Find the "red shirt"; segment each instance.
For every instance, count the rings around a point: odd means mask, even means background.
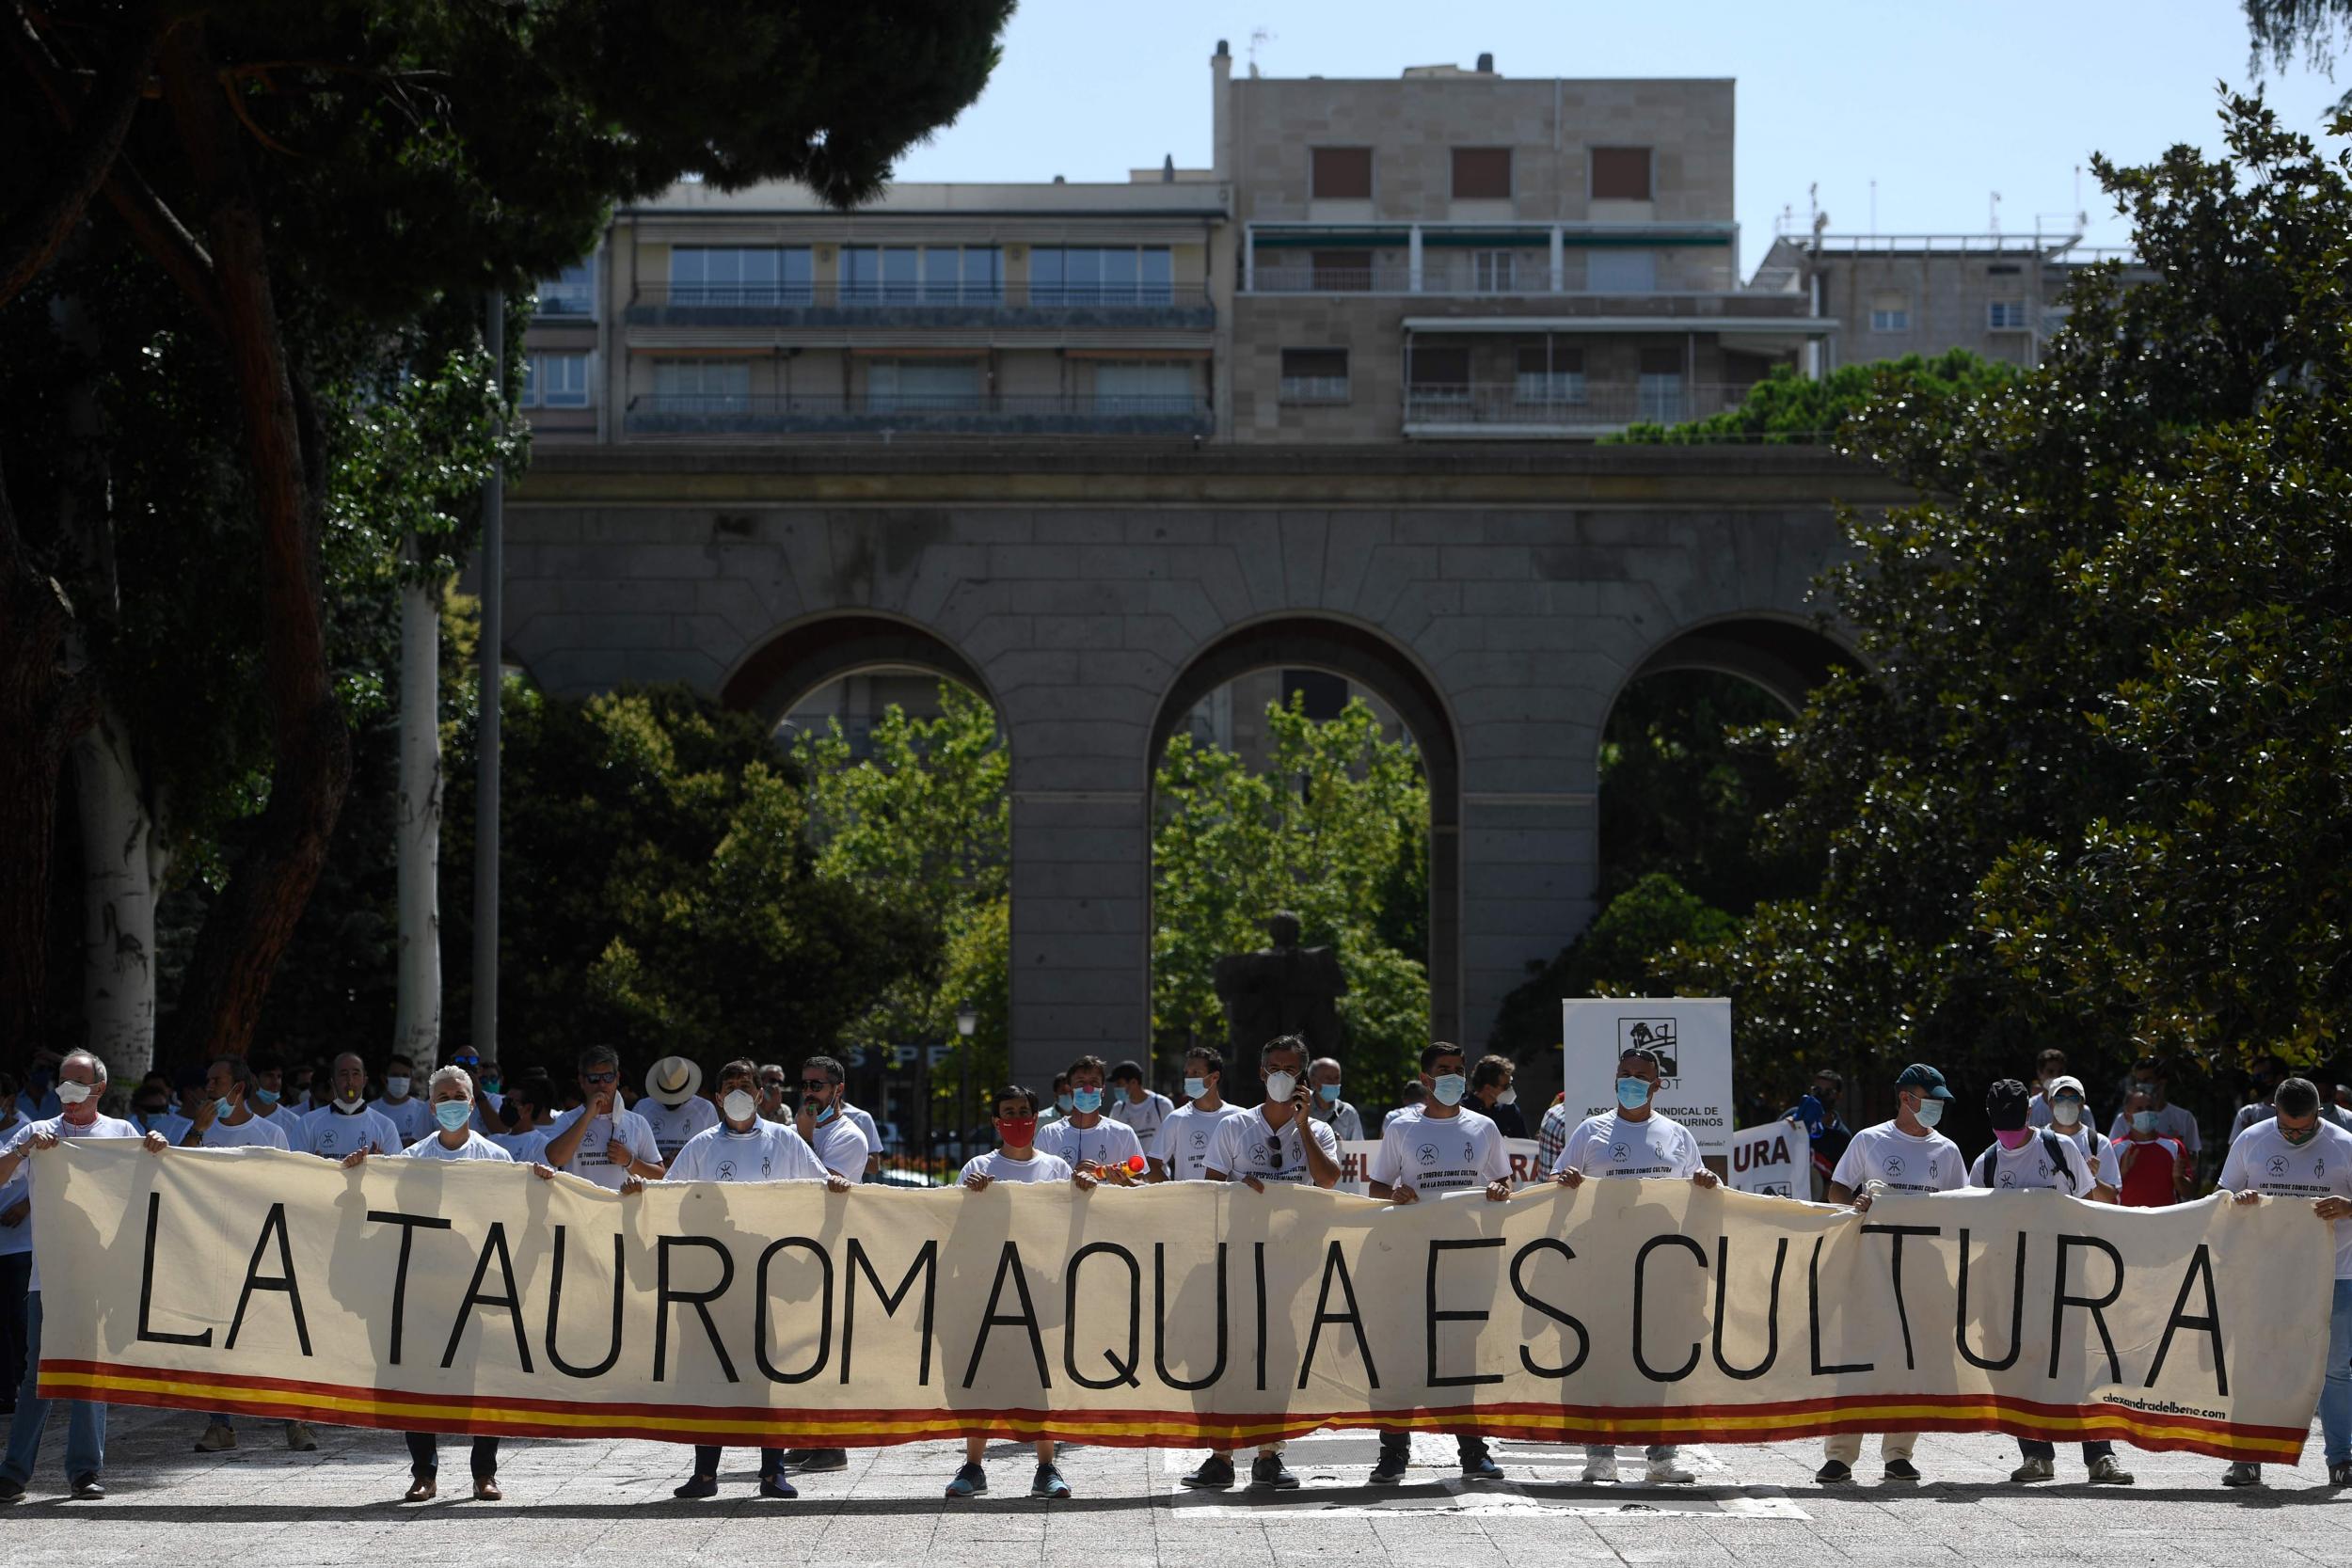
[[[2117,1141],[2118,1162],[2130,1161],[2123,1170],[2120,1197],[2121,1205],[2130,1207],[2168,1207],[2179,1201],[2174,1171],[2189,1158],[2185,1145],[2177,1139],[2159,1135],[2146,1142],[2127,1139]]]

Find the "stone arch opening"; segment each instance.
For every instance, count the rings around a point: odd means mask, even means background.
[[[1402,647],[1366,627],[1332,617],[1286,615],[1234,627],[1199,650],[1178,673],[1164,695],[1149,737],[1145,776],[1155,777],[1168,741],[1205,698],[1241,677],[1264,670],[1311,671],[1341,677],[1377,695],[1414,739],[1430,793],[1427,967],[1432,1037],[1458,1039],[1461,1022],[1461,748],[1451,710],[1430,674]]]
[[[975,664],[944,638],[915,623],[871,612],[818,616],[782,629],[747,655],[722,683],[721,699],[729,707],[757,713],[771,725],[779,724],[796,703],[831,683],[855,674],[882,670],[916,670],[949,679],[979,695],[1000,713],[1004,710]]]
[[[1835,670],[1860,668],[1860,658],[1849,648],[1810,622],[1761,614],[1722,618],[1687,627],[1654,649],[1627,677],[1626,687],[1649,675],[1677,671],[1699,671],[1734,676],[1763,689],[1792,715],[1802,708],[1806,693],[1829,678]]]

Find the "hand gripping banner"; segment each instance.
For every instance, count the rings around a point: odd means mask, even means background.
[[[38,1156],[36,1236],[45,1292],[40,1388],[47,1395],[386,1428],[559,1437],[588,1433],[726,1445],[854,1446],[983,1434],[1098,1443],[1244,1446],[1328,1427],[1413,1428],[1566,1442],[1759,1442],[1853,1430],[1988,1431],[2294,1463],[2322,1379],[2333,1267],[2328,1227],[2298,1203],[2119,1210],[2044,1192],[1883,1199],[1867,1215],[1678,1182],[1597,1180],[1494,1203],[1474,1193],[1398,1209],[1344,1194],[1189,1183],[1080,1194],[1067,1184],[930,1192],[789,1185],[658,1185],[631,1197],[505,1165],[376,1159],[357,1169],[272,1150],[150,1152],[128,1141],[71,1143]]]

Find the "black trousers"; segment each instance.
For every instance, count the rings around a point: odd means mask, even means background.
[[[2027,1459],[2054,1460],[2057,1452],[2056,1446],[2047,1442],[2020,1438],[2019,1445],[2022,1456]],[[2086,1465],[2113,1454],[2112,1441],[2096,1441],[2081,1444],[2083,1458]]]
[[[696,1446],[694,1474],[713,1477],[717,1475],[723,1450],[721,1446]],[[759,1451],[759,1474],[763,1479],[781,1472],[785,1449],[763,1448]]]
[[[420,1478],[434,1475],[437,1469],[437,1433],[411,1432],[405,1434],[412,1463],[412,1472]],[[498,1437],[479,1435],[471,1439],[471,1473],[475,1480],[494,1479],[497,1469]]]
[[[26,1356],[28,1320],[28,1291],[32,1256],[31,1252],[0,1256],[0,1397],[13,1403],[15,1393],[24,1379]]]
[[[1466,1465],[1484,1460],[1487,1455],[1487,1445],[1484,1437],[1471,1433],[1455,1434],[1460,1461]],[[1410,1434],[1403,1432],[1383,1431],[1379,1435],[1379,1449],[1383,1457],[1401,1456],[1408,1452]]]

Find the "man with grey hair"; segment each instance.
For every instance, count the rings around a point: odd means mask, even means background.
[[[389,1117],[368,1104],[366,1097],[367,1076],[364,1062],[358,1053],[346,1052],[336,1057],[327,1074],[327,1101],[303,1118],[296,1132],[301,1149],[323,1158],[341,1159],[359,1148],[378,1154],[399,1153],[406,1140]]]
[[[1310,1066],[1309,1078],[1315,1090],[1311,1116],[1330,1125],[1334,1137],[1343,1142],[1361,1141],[1364,1137],[1359,1111],[1343,1098],[1343,1065],[1334,1057],[1326,1056],[1315,1059]]]
[[[619,1053],[608,1046],[589,1046],[576,1058],[582,1102],[551,1128],[543,1159],[547,1164],[617,1192],[630,1177],[659,1180],[665,1171],[652,1127],[638,1114],[623,1107],[618,1100]]]
[[[73,1051],[57,1065],[58,1115],[19,1125],[0,1147],[0,1184],[10,1180],[23,1166],[29,1195],[33,1167],[27,1156],[53,1150],[65,1139],[140,1138],[151,1153],[169,1147],[158,1133],[143,1133],[133,1123],[99,1114],[98,1105],[108,1085],[105,1065],[87,1051]],[[41,1286],[37,1257],[28,1280],[25,1365],[9,1427],[5,1462],[0,1460],[0,1503],[20,1500],[33,1471],[51,1402],[39,1395],[40,1345],[42,1323]],[[98,1498],[105,1496],[102,1479],[106,1406],[96,1402],[62,1401],[68,1422],[66,1473],[74,1498]],[[23,1222],[30,1233],[30,1215]]]

